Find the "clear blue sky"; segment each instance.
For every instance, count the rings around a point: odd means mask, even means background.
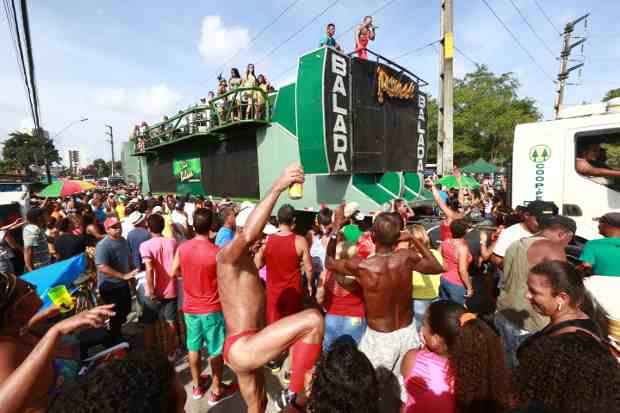
[[[255,62],[258,73],[264,73],[276,86],[293,79],[296,60],[302,52],[315,48],[327,22],[335,22],[339,34],[390,0],[341,0],[293,39],[271,54],[272,50],[330,5],[335,0],[300,0],[272,27],[248,47],[249,41],[294,0],[173,2],[155,0],[147,1],[78,1],[30,2],[30,16],[43,126],[53,134],[74,120],[86,115],[90,121],[73,126],[56,139],[65,159],[67,149],[80,149],[84,163],[99,157],[110,158],[110,150],[104,139],[104,123],[114,125],[117,142],[126,140],[132,125],[142,120],[151,123],[196,101],[213,88],[217,73],[222,70],[226,76],[231,65],[243,70],[248,62]],[[455,0],[455,44],[472,60],[486,64],[496,73],[514,72],[522,84],[520,95],[534,98],[547,119],[551,115],[555,86],[517,45],[481,0]],[[598,102],[607,90],[619,87],[620,42],[620,1],[538,0],[557,28],[562,29],[566,22],[589,11],[588,32],[591,36],[585,47],[586,65],[580,78],[574,73],[571,81],[581,85],[568,87],[566,103]],[[439,0],[393,0],[385,9],[375,15],[379,33],[371,48],[388,57],[397,57],[439,39]],[[0,139],[10,131],[30,124],[26,99],[3,14],[0,33]],[[523,21],[509,0],[487,0],[547,73],[555,78],[559,64]],[[397,60],[429,82],[426,91],[437,96],[438,58],[436,48],[428,47]],[[513,0],[545,43],[558,55],[562,39],[537,7],[534,0]],[[471,62],[457,53],[455,63],[457,77],[473,69]],[[339,40],[348,51],[353,47],[352,33],[347,33]],[[227,62],[240,49],[237,57]]]

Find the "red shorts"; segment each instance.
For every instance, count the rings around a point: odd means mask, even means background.
[[[228,336],[226,337],[223,348],[223,358],[226,363],[228,363],[228,353],[233,344],[239,339],[243,337],[248,336],[254,335],[257,331],[258,330],[249,330],[234,335]]]

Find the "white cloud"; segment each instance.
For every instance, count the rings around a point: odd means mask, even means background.
[[[212,62],[217,59],[229,57],[235,54],[237,50],[244,48],[249,44],[250,38],[248,29],[236,26],[232,26],[228,27],[224,25],[220,16],[206,16],[202,22],[201,36],[199,42],[199,50],[205,62]]]
[[[152,116],[164,114],[175,109],[175,106],[183,97],[165,84],[159,84],[146,88],[137,88],[133,89],[121,88],[103,88],[96,91],[94,98],[95,103],[100,107],[117,111],[132,112]]]

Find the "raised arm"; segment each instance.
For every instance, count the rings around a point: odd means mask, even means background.
[[[220,256],[223,262],[235,262],[261,234],[281,193],[294,183],[303,183],[304,179],[303,170],[300,164],[294,163],[287,167],[276,181],[267,195],[256,207],[249,216],[245,224],[241,233],[236,236],[226,247],[222,249]]]
[[[359,265],[362,260],[358,256],[351,259],[339,260],[335,259],[336,252],[336,248],[339,238],[340,231],[345,221],[344,212],[345,204],[343,203],[334,211],[334,229],[328,243],[326,251],[325,268],[337,274],[346,274],[354,276],[359,276]]]
[[[432,184],[431,189],[432,193],[436,203],[437,203],[442,212],[445,214],[448,219],[458,219],[459,217],[458,213],[457,213],[447,206],[446,204],[440,196],[438,191],[436,187]]]

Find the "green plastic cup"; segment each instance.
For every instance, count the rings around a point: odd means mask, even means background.
[[[65,285],[60,285],[52,288],[48,291],[48,295],[52,302],[59,308],[61,313],[65,313],[71,311],[74,307],[74,303],[72,298],[68,290]]]

